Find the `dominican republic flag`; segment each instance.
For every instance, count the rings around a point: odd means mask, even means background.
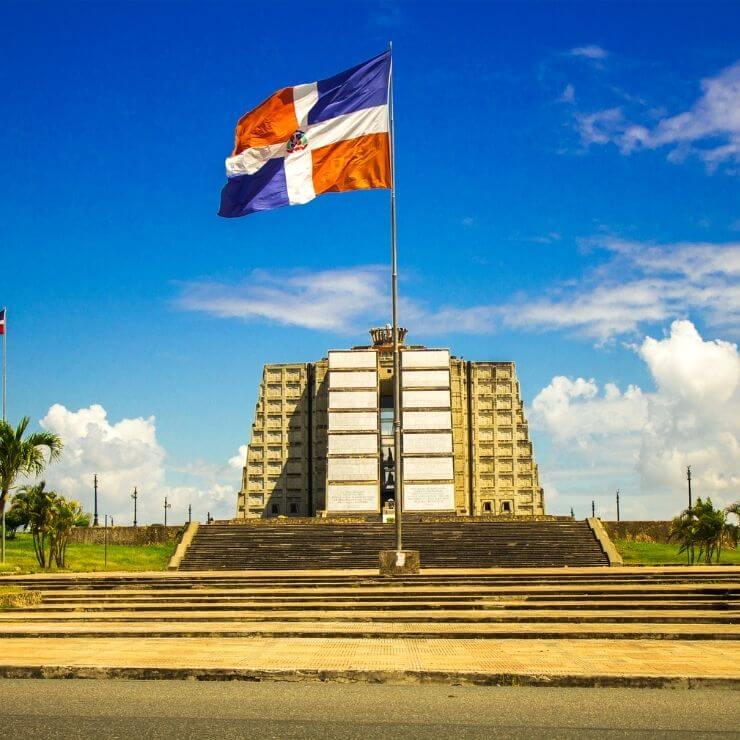
[[[2,308],[4,309],[0,309],[0,335],[4,335],[6,330],[6,309]]]
[[[222,191],[219,216],[237,217],[290,205],[303,204],[324,193],[363,189],[391,187],[388,102],[391,60],[390,51],[325,80],[281,89],[239,120],[235,133],[235,149],[226,162],[227,183]]]

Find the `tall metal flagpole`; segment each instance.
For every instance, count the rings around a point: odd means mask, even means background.
[[[391,53],[389,80],[389,113],[391,181],[390,204],[391,252],[392,330],[393,334],[394,414],[393,418],[394,436],[394,468],[396,551],[401,552],[403,548],[402,533],[403,493],[401,448],[401,388],[399,343],[397,310],[398,294],[396,216],[395,169],[395,142],[394,121],[392,41],[388,45]]]
[[[6,345],[7,337],[7,328],[8,324],[7,319],[7,308],[3,308],[3,316],[4,320],[3,333],[3,364],[2,387],[2,420],[7,421],[6,409],[7,399],[7,379],[6,375],[7,369],[7,349]]]

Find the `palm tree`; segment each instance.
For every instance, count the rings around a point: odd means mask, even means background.
[[[61,454],[63,445],[59,435],[45,431],[26,434],[30,418],[24,417],[15,428],[5,420],[0,420],[0,519],[4,514],[9,493],[20,476],[39,476],[43,471],[47,463],[56,460]],[[2,541],[2,561],[5,557],[3,536]],[[45,458],[44,452],[48,452],[48,462]]]
[[[22,518],[26,521],[32,536],[35,554],[40,567],[48,567],[52,564],[53,549],[54,502],[58,498],[56,493],[45,488],[45,482],[41,480],[38,484],[21,487],[13,499],[13,510],[18,512]]]
[[[65,498],[57,493],[46,489],[44,480],[34,485],[22,486],[14,496],[12,509],[27,525],[32,535],[35,552],[39,566],[49,568],[54,564],[59,568],[64,568],[66,551],[72,529],[84,520],[88,522],[78,501]]]
[[[740,501],[736,501],[725,508],[726,513],[735,516],[737,524],[728,522],[727,526],[729,537],[734,547],[737,548],[740,537]]]
[[[719,563],[723,542],[730,532],[726,519],[726,512],[720,509],[715,509],[710,499],[703,500],[699,497],[692,507],[685,510],[672,521],[670,538],[679,542],[679,553],[686,552],[689,565],[702,560],[707,564],[711,564],[713,558]]]
[[[52,556],[58,568],[65,568],[66,551],[71,532],[84,513],[80,504],[76,501],[57,496],[53,501],[52,507],[51,538],[51,544],[50,561]]]

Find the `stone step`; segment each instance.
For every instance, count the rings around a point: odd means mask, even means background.
[[[735,593],[740,589],[740,572],[723,574],[719,573],[644,577],[620,576],[618,571],[608,571],[603,575],[564,575],[560,578],[524,576],[520,578],[508,576],[462,576],[458,578],[416,576],[408,578],[379,578],[375,576],[344,576],[315,578],[277,575],[255,576],[229,575],[219,576],[212,574],[189,577],[178,574],[151,574],[147,576],[121,578],[104,576],[41,578],[32,576],[4,577],[0,580],[3,584],[24,586],[47,592],[65,593],[71,590],[93,594],[104,592],[116,593],[136,587],[150,593],[174,589],[213,591],[217,592],[242,590],[247,592],[305,590],[334,592],[337,588],[359,593],[363,590],[390,589],[417,590],[432,589],[436,592],[440,589],[458,590],[463,589],[495,590],[580,591],[595,593],[617,590],[638,594],[654,589],[685,592],[693,590],[702,593],[729,590]]]
[[[189,638],[244,637],[303,638],[323,636],[341,638],[369,638],[374,637],[431,639],[436,638],[459,639],[506,638],[517,639],[579,639],[740,640],[740,626],[687,623],[683,624],[651,624],[639,623],[584,625],[533,622],[516,624],[493,623],[470,625],[451,623],[408,622],[402,623],[310,622],[301,623],[273,621],[269,623],[257,622],[226,623],[220,622],[189,622],[148,624],[97,622],[60,625],[54,622],[27,624],[0,624],[0,641],[4,637],[117,638]]]
[[[575,608],[592,609],[596,607],[601,611],[672,610],[733,611],[737,616],[740,602],[715,601],[711,602],[681,601],[650,601],[639,604],[627,601],[602,602],[595,606],[594,601],[540,602],[524,602],[516,599],[508,602],[500,600],[460,601],[426,601],[405,599],[401,601],[349,600],[334,601],[329,608],[324,602],[310,601],[280,601],[250,600],[240,601],[232,599],[224,602],[192,601],[185,603],[158,600],[151,603],[137,601],[79,604],[45,604],[38,607],[33,607],[33,611],[41,613],[51,612],[55,613],[75,611],[94,612],[105,611],[110,608],[138,611],[154,611],[175,608],[179,611],[198,611],[205,608],[211,611],[230,611],[247,607],[264,611],[299,607],[303,609],[326,608],[352,610],[380,609],[387,611],[409,609],[489,609],[494,605],[499,609],[516,609],[530,611],[537,611],[542,609],[567,611]]]
[[[622,587],[603,587],[575,586],[555,588],[520,586],[414,588],[397,586],[314,588],[218,588],[214,589],[198,588],[172,590],[166,589],[132,589],[123,588],[107,591],[84,589],[38,590],[45,603],[109,603],[124,600],[148,602],[155,601],[176,603],[180,601],[288,600],[307,601],[326,599],[365,601],[396,599],[426,600],[497,599],[541,600],[546,601],[589,600],[595,602],[619,599],[637,602],[648,599],[671,600],[704,600],[711,601],[740,599],[740,589],[721,584],[712,586],[680,588],[676,586],[640,589],[630,585]]]
[[[393,548],[395,527],[378,523],[356,524],[295,524],[257,525],[225,524],[200,526],[180,565],[180,570],[257,568],[284,569],[330,567],[376,567],[378,550]],[[608,565],[608,560],[587,522],[526,522],[514,520],[495,522],[471,522],[407,523],[405,529],[405,547],[420,550],[422,563],[426,567],[514,566],[527,567],[539,566]]]
[[[356,621],[405,622],[412,621],[492,623],[507,622],[617,623],[628,622],[663,623],[706,623],[734,625],[740,622],[740,611],[735,609],[712,612],[692,609],[674,610],[655,609],[649,610],[622,610],[610,613],[590,609],[560,610],[541,609],[536,611],[498,608],[422,609],[411,607],[400,609],[360,609],[334,608],[328,603],[317,608],[245,609],[138,609],[134,610],[120,609],[57,611],[48,611],[29,609],[0,613],[0,623],[41,621],[78,622],[87,620],[102,621],[132,621],[149,622],[162,620],[169,621]]]

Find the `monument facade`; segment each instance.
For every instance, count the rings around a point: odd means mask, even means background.
[[[395,497],[393,454],[393,374],[391,332],[388,328],[372,329],[373,345],[331,351],[319,362],[264,366],[237,506],[237,518],[376,514]],[[543,496],[513,362],[472,362],[451,356],[449,350],[401,343],[402,465],[405,512],[468,515],[544,515]]]

